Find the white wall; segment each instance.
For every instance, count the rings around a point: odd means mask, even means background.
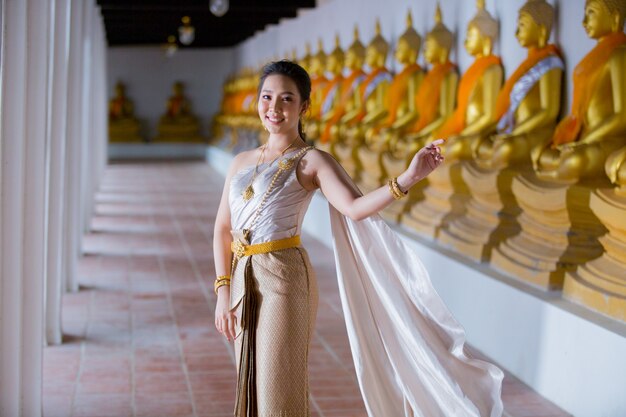
[[[303,56],[305,42],[309,41],[316,52],[317,38],[322,38],[326,51],[330,51],[334,46],[334,35],[338,32],[344,49],[351,44],[353,27],[358,22],[362,43],[367,44],[374,34],[374,24],[377,17],[381,20],[383,37],[393,45],[405,29],[405,18],[407,10],[411,9],[417,31],[424,36],[433,25],[436,0],[327,0],[315,9],[302,11],[299,16],[269,27],[243,43],[236,49],[237,67],[248,66],[258,66],[269,59],[291,55],[291,51],[296,47],[299,56]],[[562,48],[567,66],[567,85],[564,99],[567,104],[572,90],[571,77],[573,68],[596,43],[587,37],[582,25],[585,0],[547,0],[556,7],[556,19],[551,39]],[[511,74],[527,54],[514,37],[518,10],[527,0],[487,0],[486,5],[491,14],[500,21],[500,39],[496,46],[496,53],[500,54],[503,60],[507,76]],[[444,22],[456,35],[457,47],[452,53],[462,72],[473,62],[463,48],[464,34],[468,23],[476,12],[475,0],[441,0]],[[388,67],[394,70],[397,66],[390,51]],[[419,60],[423,65],[423,56]]]
[[[191,102],[194,113],[202,120],[202,134],[208,134],[208,125],[213,115],[218,111],[222,95],[222,86],[226,77],[234,71],[234,49],[181,49],[171,58],[166,58],[159,47],[109,47],[107,56],[108,68],[108,85],[110,98],[114,95],[114,86],[119,79],[127,85],[127,94],[134,102],[136,115],[142,122],[144,134],[151,138],[155,136],[158,119],[165,111],[167,98],[172,94],[172,84],[179,80],[185,83],[187,96]]]

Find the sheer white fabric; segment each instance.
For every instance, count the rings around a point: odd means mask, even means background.
[[[476,416],[498,417],[502,415],[501,387],[503,374],[499,368],[489,363],[468,357],[464,349],[465,335],[463,329],[451,314],[433,287],[427,272],[417,256],[378,215],[357,222],[345,217],[330,205],[330,210],[340,294],[353,357],[362,394],[369,417],[452,417]]]

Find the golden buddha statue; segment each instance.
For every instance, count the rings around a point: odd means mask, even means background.
[[[311,47],[309,42],[305,42],[305,54],[298,60],[297,61],[298,64],[306,70],[309,71],[310,62],[311,58]]]
[[[497,134],[483,138],[474,147],[474,155],[477,165],[485,169],[503,169],[512,164],[518,166],[530,163],[530,155],[532,149],[547,142],[553,131],[560,110],[561,84],[564,65],[557,46],[548,43],[554,18],[554,8],[544,0],[529,0],[519,11],[516,36],[521,46],[528,50],[528,56],[506,82],[498,97],[495,108],[495,119],[497,123]]]
[[[329,81],[325,75],[327,56],[324,51],[322,39],[318,39],[318,51],[315,55],[311,57],[309,72],[311,79],[311,101],[309,106],[307,122],[305,124],[307,138],[315,140],[319,137],[319,126],[322,102],[326,87]]]
[[[444,24],[440,6],[437,4],[434,27],[426,36],[424,48],[424,57],[430,68],[423,80],[416,96],[416,107],[419,113],[417,119],[409,127],[403,137],[399,137],[397,143],[390,143],[389,153],[383,155],[383,163],[387,173],[391,176],[395,175],[406,167],[409,156],[422,147],[435,130],[439,128],[453,112],[458,79],[454,64],[450,61],[449,57],[454,38],[452,33]],[[435,214],[429,211],[431,202],[425,202],[428,207],[424,208],[416,202],[427,196],[422,192],[432,181],[435,177],[430,174],[428,180],[420,182],[418,186],[412,188],[410,197],[403,206],[398,206],[397,218],[404,224],[430,236],[435,236],[442,218],[439,207],[435,209]],[[444,164],[437,171],[445,170],[448,164]],[[409,208],[410,212],[404,213]],[[444,204],[449,206],[449,202]]]
[[[168,99],[167,104],[166,113],[160,118],[158,126],[158,135],[154,141],[167,142],[201,142],[205,140],[199,135],[199,124],[197,118],[193,115],[190,102],[185,96],[184,91],[184,86],[182,82],[175,82],[173,86],[173,95]]]
[[[626,251],[622,248],[626,247],[626,145],[610,154],[605,164],[605,172],[615,187],[597,189],[590,195],[590,208],[608,230],[607,234],[599,238],[604,250],[600,257],[579,266],[575,271],[566,273],[563,290],[563,297],[621,321],[626,322],[626,260]]]
[[[521,233],[504,241],[493,251],[491,263],[501,269],[512,272],[519,278],[545,288],[562,289],[565,276],[574,273],[577,267],[602,256],[604,250],[598,239],[608,231],[589,204],[596,191],[608,186],[609,182],[603,168],[609,154],[626,143],[626,109],[622,104],[626,99],[626,83],[622,82],[626,69],[626,34],[622,31],[626,14],[626,3],[620,0],[587,0],[585,6],[584,27],[590,37],[598,40],[597,44],[574,69],[572,113],[559,123],[548,143],[530,151],[534,172],[522,172],[513,178],[511,189],[516,200],[523,209],[518,219],[521,229]]]
[[[350,71],[348,75],[344,77],[339,87],[339,91],[335,93],[331,96],[327,96],[322,106],[321,123],[325,126],[321,130],[321,142],[330,144],[330,152],[339,159],[334,146],[340,140],[340,123],[344,116],[354,114],[360,107],[360,98],[358,94],[360,84],[365,78],[365,74],[362,69],[365,57],[365,48],[359,39],[358,26],[354,27],[354,40],[347,50],[345,56],[345,68]],[[349,148],[346,152],[350,152]]]
[[[415,97],[424,77],[424,70],[416,63],[421,44],[421,37],[413,27],[412,17],[409,11],[406,20],[407,28],[398,40],[395,51],[395,59],[403,66],[401,71],[394,76],[388,91],[386,103],[387,115],[368,128],[365,133],[365,146],[361,146],[358,150],[360,161],[369,168],[363,171],[361,186],[366,190],[377,188],[387,177],[381,158],[383,153],[387,148],[391,136],[397,136],[409,126],[411,122],[415,121],[418,115],[415,103]]]
[[[140,142],[144,140],[140,135],[140,126],[139,122],[134,115],[134,107],[132,102],[126,95],[126,90],[125,85],[121,82],[117,82],[115,89],[115,96],[109,101],[109,142]]]
[[[359,181],[361,169],[361,164],[358,158],[358,148],[363,144],[365,131],[387,115],[386,102],[387,91],[392,77],[385,65],[389,46],[386,40],[382,37],[380,23],[377,19],[375,30],[375,35],[367,47],[365,53],[365,63],[371,70],[362,82],[357,92],[359,104],[352,112],[346,112],[341,121],[342,148],[336,148],[343,166],[352,177]],[[346,152],[343,148],[348,148]]]
[[[554,8],[544,0],[530,0],[519,9],[516,36],[519,43],[528,50],[528,56],[506,82],[494,103],[489,104],[492,108],[490,126],[497,124],[495,134],[481,134],[457,151],[465,159],[471,150],[475,160],[461,162],[461,175],[471,196],[470,200],[465,204],[466,212],[449,222],[441,232],[440,241],[479,261],[489,261],[492,249],[509,236],[514,235],[520,230],[516,218],[520,210],[511,191],[512,180],[520,169],[531,169],[530,158],[531,149],[546,142],[553,131],[560,108],[561,83],[564,64],[557,48],[548,42],[554,18]]]
[[[332,74],[332,78],[328,81],[320,95],[320,102],[317,119],[314,121],[312,117],[308,122],[312,138],[319,139],[318,147],[332,153],[332,145],[323,134],[323,128],[325,124],[329,120],[329,116],[332,112],[332,108],[338,104],[338,98],[341,97],[341,89],[344,79],[343,74],[345,55],[341,47],[340,41],[338,33],[335,37],[335,48],[327,57],[325,70],[330,74]]]
[[[583,25],[588,35],[598,41],[596,45],[574,69],[574,90],[571,113],[559,123],[549,145],[532,155],[536,173],[539,178],[550,181],[576,182],[582,179],[598,177],[603,175],[602,169],[607,156],[625,143],[626,127],[626,83],[620,82],[626,73],[626,35],[623,30],[626,17],[626,3],[622,0],[586,0]]]

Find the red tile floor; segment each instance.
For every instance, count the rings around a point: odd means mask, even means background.
[[[63,303],[64,344],[44,349],[44,417],[121,417],[130,416],[163,417],[188,416],[207,417],[232,416],[234,398],[235,368],[232,348],[213,327],[215,297],[212,291],[213,270],[212,229],[222,183],[222,178],[204,163],[115,164],[109,167],[97,198],[91,232],[83,237],[84,255],[79,264],[80,291],[65,295]],[[310,356],[311,409],[314,417],[349,417],[366,416],[355,377],[335,279],[333,256],[325,246],[305,236],[304,241],[317,272],[320,298],[317,326]],[[554,417],[567,415],[508,374],[502,390],[507,413],[512,416]]]

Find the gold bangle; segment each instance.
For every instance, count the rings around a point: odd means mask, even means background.
[[[216,281],[220,281],[226,279],[231,279],[231,275],[221,275],[216,277]]]
[[[390,190],[390,192],[395,200],[397,200],[401,199],[407,195],[409,193],[401,190],[397,182],[397,177],[395,177],[387,182]]]
[[[219,288],[226,285],[230,285],[231,282],[230,279],[225,279],[221,280],[216,280],[214,284],[214,289],[216,296]]]

